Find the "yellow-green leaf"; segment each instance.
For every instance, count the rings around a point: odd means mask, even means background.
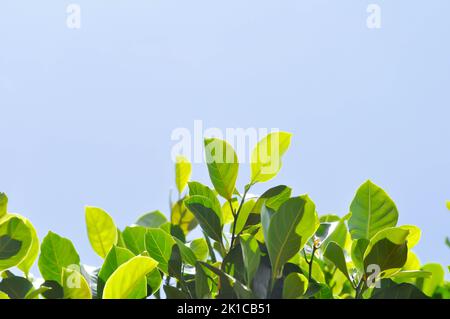
[[[7,210],[8,198],[5,193],[0,193],[0,218],[1,220],[3,216],[7,214]]]
[[[411,249],[415,247],[419,242],[421,237],[421,230],[419,227],[412,225],[406,225],[398,227],[409,231],[409,233],[407,239],[408,243],[408,248]]]
[[[7,214],[3,216],[3,222],[4,222],[14,217],[19,219],[23,221],[28,228],[30,232],[31,238],[31,244],[27,253],[24,258],[17,267],[21,270],[26,274],[28,274],[30,270],[37,258],[39,254],[39,250],[40,246],[38,235],[36,230],[31,222],[26,218],[18,214],[11,213],[7,213]]]
[[[139,299],[147,297],[140,294],[136,294],[136,291],[142,291],[139,286],[143,284],[146,285],[146,281],[145,281],[146,275],[153,271],[157,267],[158,263],[152,258],[144,256],[137,256],[122,264],[110,277],[106,282],[103,294],[103,299]]]
[[[194,215],[184,204],[185,200],[179,200],[172,206],[171,217],[171,221],[172,225],[179,226],[182,230],[185,235],[186,235],[198,225],[198,223]]]
[[[86,223],[89,240],[93,249],[101,258],[105,258],[112,247],[116,244],[118,239],[117,228],[112,218],[103,210],[99,208],[93,207],[86,207],[85,213],[86,217]]]
[[[214,138],[205,139],[205,151],[207,164],[210,178],[213,185],[218,194],[227,200],[231,200],[234,192],[239,168],[239,164],[237,156],[231,145],[226,142],[226,141]]]
[[[181,156],[177,156],[176,161],[175,167],[176,175],[176,184],[179,194],[183,192],[186,187],[191,175],[192,170],[192,166],[188,159],[186,157],[179,155]]]
[[[252,153],[251,160],[251,179],[252,183],[259,182],[265,182],[270,180],[276,176],[282,167],[282,157],[290,146],[292,134],[284,132],[275,132],[268,135],[258,143]]]
[[[67,268],[63,268],[62,276],[62,280],[64,295],[64,299],[92,299],[92,294],[88,283],[85,279],[80,272],[74,269]]]
[[[32,235],[30,230],[27,226],[24,221],[16,217],[12,217],[0,224],[0,271],[16,266],[22,262],[29,252],[32,242]]]

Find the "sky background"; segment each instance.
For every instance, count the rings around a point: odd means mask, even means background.
[[[449,251],[443,242],[450,233],[450,214],[445,207],[445,201],[450,198],[450,25],[448,0],[417,1],[229,0],[76,1],[81,7],[81,30],[68,29],[66,23],[68,1],[15,1],[0,2],[0,189],[10,197],[10,210],[27,216],[35,224],[41,238],[50,230],[71,239],[85,264],[99,265],[101,260],[90,249],[84,222],[84,205],[100,206],[110,213],[121,228],[134,222],[141,214],[158,209],[168,214],[168,192],[174,188],[174,167],[171,161],[172,131],[178,127],[193,130],[194,120],[202,120],[205,128],[278,128],[294,133],[291,149],[285,157],[283,170],[275,180],[255,189],[255,194],[279,183],[292,186],[295,194],[309,193],[320,214],[346,214],[356,189],[368,178],[384,188],[396,202],[400,213],[400,224],[416,224],[423,229],[422,241],[415,249],[423,262],[450,263]],[[382,28],[377,30],[366,28],[368,3],[378,3],[382,10]],[[193,179],[209,184],[206,166],[194,165]],[[249,176],[249,165],[242,165],[239,185],[242,189]]]

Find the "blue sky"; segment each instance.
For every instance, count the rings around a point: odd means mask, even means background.
[[[450,263],[449,254],[443,240],[450,234],[450,214],[445,207],[445,201],[450,198],[450,89],[449,1],[350,1],[237,0],[221,1],[72,1],[81,5],[81,30],[67,29],[66,22],[68,1],[29,1],[17,0],[0,3],[0,130],[2,155],[0,159],[0,190],[9,193],[11,210],[29,216],[43,238],[49,229],[72,239],[85,264],[100,264],[100,259],[90,250],[84,223],[84,205],[100,206],[112,215],[120,227],[130,224],[142,213],[157,209],[167,213],[169,189],[174,189],[173,164],[170,160],[172,130],[182,127],[193,130],[194,120],[202,120],[206,127],[278,128],[294,133],[293,142],[278,178],[255,191],[282,183],[292,186],[296,194],[308,193],[315,202],[320,213],[346,214],[355,191],[368,178],[387,190],[398,206],[401,224],[417,224],[423,229],[422,243],[415,249],[423,262]],[[382,29],[376,30],[366,28],[368,3],[378,3],[382,10]],[[202,165],[195,165],[193,178],[208,183],[207,169]],[[239,182],[242,188],[249,174],[248,166],[243,165]]]

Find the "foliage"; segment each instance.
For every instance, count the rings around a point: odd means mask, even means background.
[[[38,299],[43,298],[88,299],[205,298],[369,299],[402,298],[450,298],[450,284],[444,280],[447,269],[438,264],[421,264],[413,250],[421,238],[421,229],[412,225],[397,225],[399,214],[395,203],[383,189],[371,181],[367,181],[359,187],[349,207],[349,213],[343,217],[335,215],[319,215],[314,202],[308,195],[292,196],[292,188],[282,185],[271,188],[258,197],[248,196],[254,185],[272,180],[280,171],[283,157],[290,146],[291,133],[280,132],[270,134],[259,142],[252,153],[250,180],[241,192],[236,188],[240,162],[231,145],[220,139],[205,139],[205,152],[212,188],[199,182],[190,181],[192,166],[186,157],[178,156],[175,165],[175,183],[178,194],[177,201],[171,205],[170,219],[158,210],[140,216],[133,225],[119,230],[110,215],[100,208],[86,207],[85,214],[88,238],[93,250],[104,262],[95,269],[83,265],[73,243],[68,239],[51,232],[40,242],[32,223],[23,216],[8,212],[8,197],[0,192],[0,299]],[[28,273],[36,260],[43,280],[36,279]],[[204,234],[198,238],[193,238],[193,234]]]

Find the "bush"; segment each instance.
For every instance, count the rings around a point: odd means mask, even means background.
[[[283,132],[270,134],[259,142],[252,154],[251,180],[240,193],[236,186],[239,164],[236,154],[230,144],[218,139],[205,139],[207,165],[213,188],[197,182],[190,182],[191,164],[182,156],[178,157],[175,167],[176,183],[180,199],[173,203],[169,221],[159,210],[140,217],[134,225],[119,231],[110,215],[100,208],[86,206],[85,215],[88,235],[92,248],[103,260],[103,265],[95,269],[83,265],[71,241],[51,232],[40,242],[32,223],[25,217],[7,212],[8,199],[5,194],[0,194],[0,270],[2,277],[0,284],[0,298],[13,299],[59,298],[74,299],[127,299],[162,298],[251,298],[328,299],[450,298],[450,285],[444,282],[445,270],[440,264],[421,265],[413,249],[420,239],[421,231],[417,226],[409,225],[397,226],[398,212],[395,204],[385,191],[369,180],[360,186],[350,206],[350,213],[343,217],[332,215],[319,216],[309,195],[293,196],[291,188],[281,185],[268,190],[258,197],[249,195],[253,185],[274,179],[281,167],[281,161],[290,144],[291,135]],[[37,259],[42,280],[32,278],[29,271]],[[187,241],[196,227],[201,228],[202,237]]]

